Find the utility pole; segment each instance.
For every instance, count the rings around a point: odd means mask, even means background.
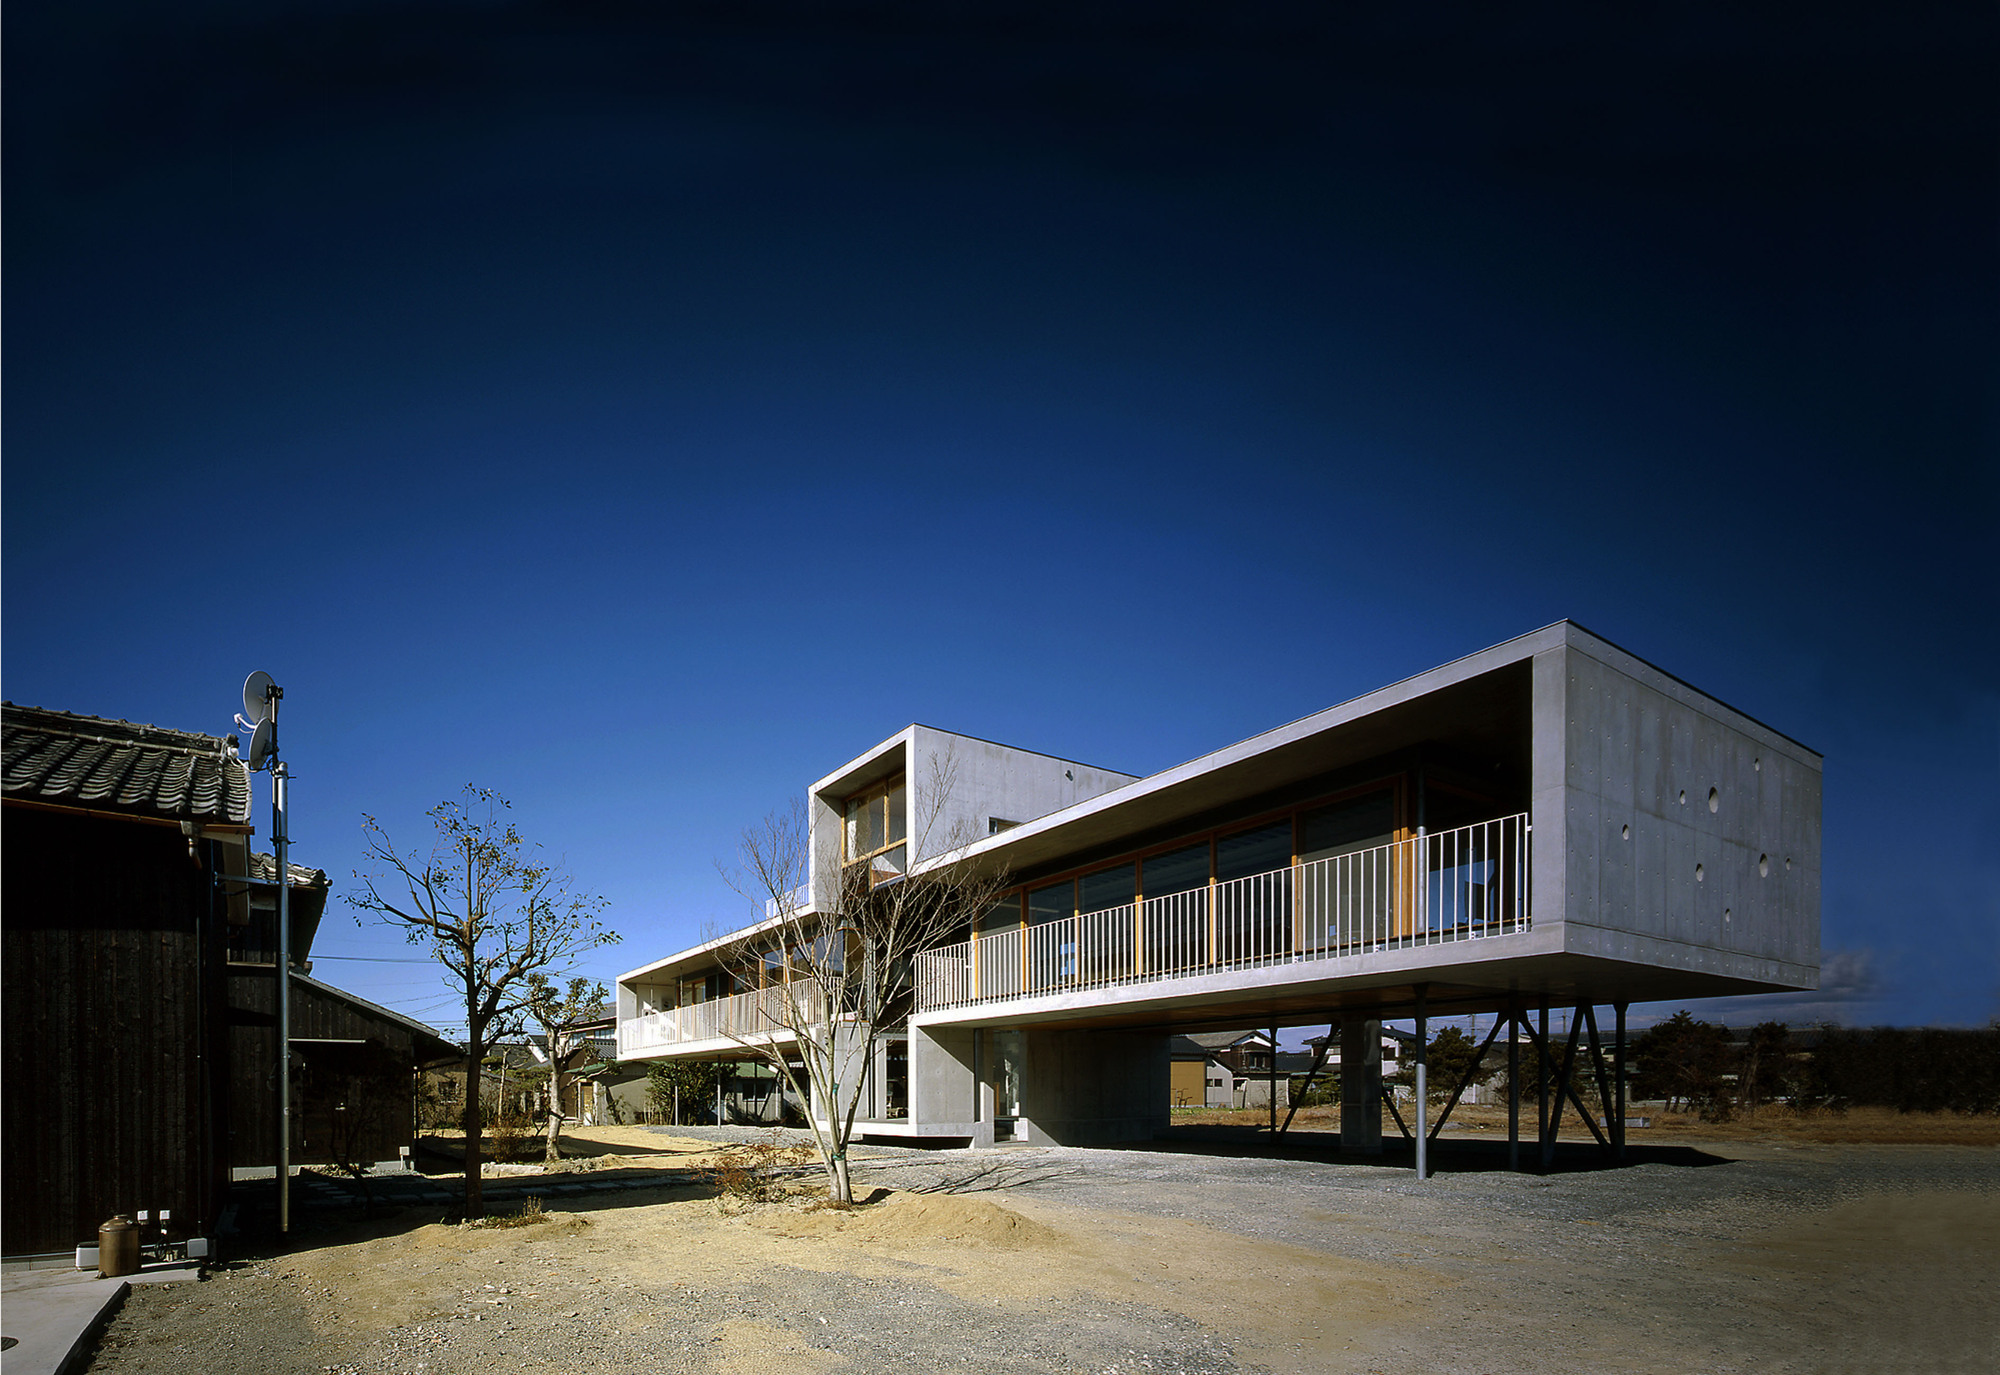
[[[253,772],[268,768],[273,778],[272,825],[275,861],[277,931],[275,952],[277,1117],[276,1170],[279,1230],[282,1236],[290,1230],[290,1165],[293,1110],[290,1071],[291,952],[289,907],[288,769],[279,752],[277,718],[284,693],[267,672],[255,671],[245,681],[242,697],[244,712],[235,717],[239,725],[253,732],[246,767]]]

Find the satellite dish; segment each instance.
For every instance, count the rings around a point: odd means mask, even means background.
[[[253,727],[268,720],[275,714],[275,707],[270,697],[277,684],[267,672],[256,671],[247,677],[243,690],[244,715]]]
[[[274,749],[274,722],[267,718],[256,724],[247,759],[248,768],[253,772],[264,768]]]

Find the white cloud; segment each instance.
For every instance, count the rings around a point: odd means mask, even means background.
[[[1684,1006],[1698,1019],[1741,1028],[1772,1020],[1798,1026],[1822,1024],[1869,1025],[1880,1019],[1885,993],[1878,954],[1871,948],[1822,951],[1820,987],[1812,991],[1692,1000],[1686,1003],[1658,1003],[1634,1005],[1629,1024],[1638,1028],[1662,1021]]]

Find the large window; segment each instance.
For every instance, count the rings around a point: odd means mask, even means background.
[[[1299,817],[1300,858],[1303,864],[1304,937],[1307,950],[1320,950],[1387,938],[1392,899],[1399,883],[1394,853],[1383,848],[1395,839],[1395,796],[1386,788],[1302,812]]]
[[[1292,861],[1293,829],[1290,816],[1276,822],[1218,837],[1216,844],[1217,910],[1215,923],[1218,959],[1227,963],[1252,962],[1288,955],[1292,945],[1292,875],[1288,868]]]
[[[1078,925],[1085,949],[1089,952],[1081,973],[1094,981],[1127,977],[1133,972],[1134,925],[1131,905],[1135,898],[1135,866],[1130,862],[1081,876],[1078,881],[1078,909],[1083,915]]]
[[[1210,845],[1203,842],[1144,858],[1140,866],[1141,890],[1145,901],[1143,962],[1146,970],[1155,974],[1189,968],[1209,961],[1208,903],[1210,871]]]
[[[875,882],[903,873],[907,858],[907,793],[904,777],[898,776],[848,798],[845,804],[844,863],[868,862]]]
[[[1027,897],[1029,977],[1036,987],[1045,987],[1073,980],[1076,975],[1077,932],[1073,921],[1075,893],[1072,881],[1063,882],[1028,891]]]
[[[1408,855],[1394,849],[1402,810],[1400,783],[1391,776],[1349,791],[1153,851],[1009,894],[980,925],[981,933],[1026,924],[1024,979],[1074,977],[1093,982],[1158,975],[1212,965],[1254,963],[1390,937],[1390,917],[1421,891]],[[1503,901],[1493,875],[1500,867],[1474,839],[1431,857],[1431,909],[1453,920],[1487,920]],[[1438,827],[1480,820],[1495,804],[1433,784],[1429,809]],[[1074,940],[1051,929],[1073,914]]]

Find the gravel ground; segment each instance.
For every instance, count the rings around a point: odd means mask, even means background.
[[[2000,1160],[1992,1149],[1943,1146],[1713,1147],[1622,1168],[1537,1176],[1452,1168],[1424,1184],[1388,1166],[1172,1151],[1019,1147],[974,1153],[857,1147],[857,1185],[899,1192],[857,1214],[804,1213],[782,1206],[728,1216],[700,1189],[628,1191],[559,1201],[585,1218],[505,1231],[419,1226],[420,1214],[362,1232],[300,1236],[292,1253],[221,1269],[210,1282],[138,1291],[106,1333],[92,1371],[359,1374],[517,1370],[561,1372],[1084,1371],[1100,1372],[1379,1371],[1985,1371],[2000,1365]],[[766,1138],[750,1130],[674,1128],[673,1135],[721,1141]]]

